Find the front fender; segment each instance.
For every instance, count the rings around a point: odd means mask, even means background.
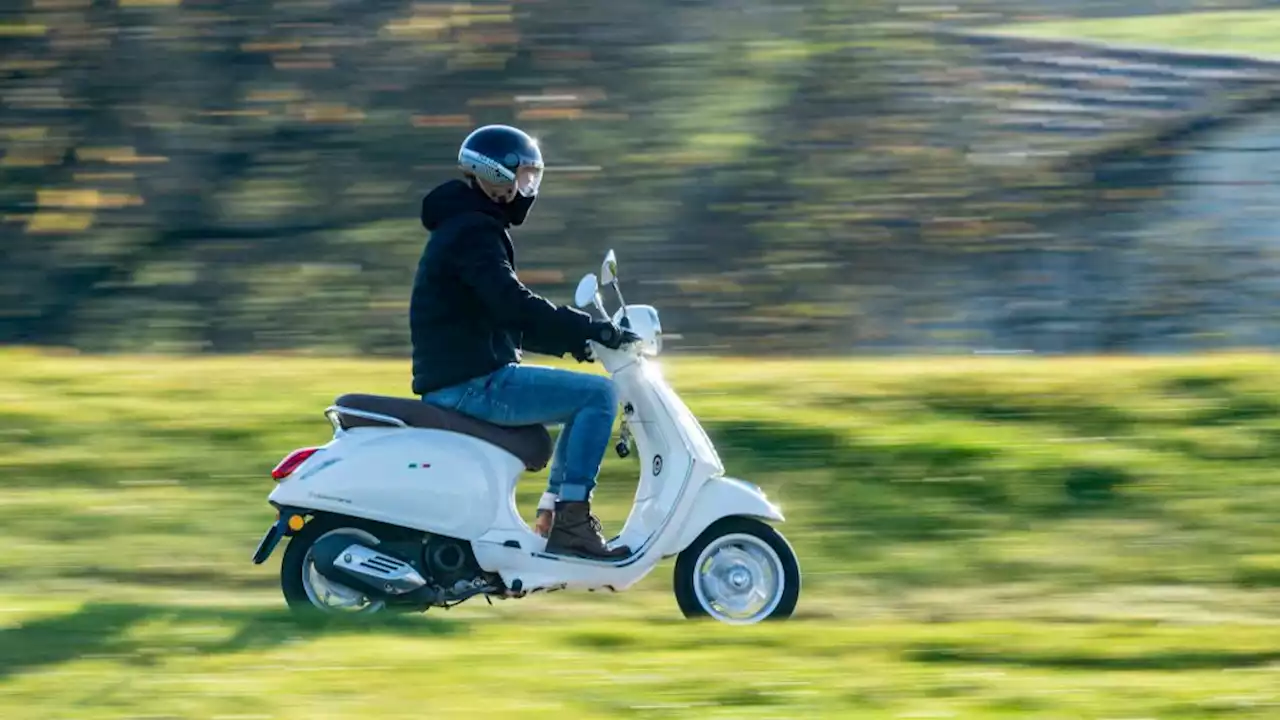
[[[662,557],[669,557],[677,554],[692,544],[703,531],[716,521],[728,516],[745,516],[777,521],[785,520],[780,508],[768,500],[764,492],[754,485],[734,478],[716,477],[706,482],[699,491],[674,542],[665,549]]]

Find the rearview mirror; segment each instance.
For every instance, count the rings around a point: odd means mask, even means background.
[[[574,298],[576,306],[580,308],[585,308],[597,302],[599,285],[596,275],[592,273],[587,273],[580,281],[575,292]]]
[[[612,285],[617,279],[617,262],[614,250],[610,249],[607,253],[601,266],[600,281],[600,285],[607,286]]]

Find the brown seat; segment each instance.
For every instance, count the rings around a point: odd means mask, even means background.
[[[346,394],[337,398],[339,424],[344,430],[354,427],[384,426],[389,423],[340,412],[344,408],[393,417],[412,427],[444,430],[464,434],[484,440],[500,447],[519,458],[529,471],[538,471],[546,466],[552,454],[553,446],[549,431],[542,425],[507,427],[495,425],[460,413],[435,406],[420,400],[363,394]]]

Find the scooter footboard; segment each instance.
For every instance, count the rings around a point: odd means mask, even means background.
[[[780,508],[769,500],[763,491],[753,484],[733,478],[717,477],[709,480],[701,487],[678,534],[663,550],[663,557],[674,556],[692,544],[707,527],[724,517],[737,516],[755,517],[766,520],[781,521],[785,520]]]

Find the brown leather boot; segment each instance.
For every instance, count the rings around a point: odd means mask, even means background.
[[[596,559],[615,559],[628,556],[631,550],[626,547],[607,549],[600,522],[591,512],[589,502],[556,502],[553,525],[546,547],[546,552],[554,554],[576,555]]]

